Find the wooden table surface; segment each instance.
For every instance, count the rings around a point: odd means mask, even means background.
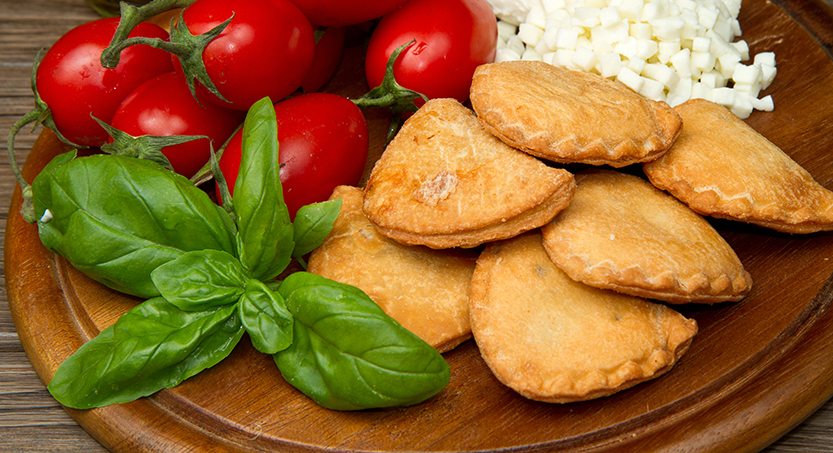
[[[4,282],[0,290],[0,452],[42,452],[51,451],[97,453],[106,451],[78,425],[49,394],[32,367],[20,343],[9,311]],[[32,96],[29,83],[31,66],[38,49],[49,45],[63,33],[79,23],[95,18],[95,13],[81,0],[0,0],[0,131],[5,135],[13,123],[32,108]],[[830,401],[793,430],[764,451],[774,452],[814,452],[833,451],[833,401]],[[4,138],[0,148],[0,230],[4,235],[10,200],[15,181],[9,166]],[[32,132],[25,130],[17,136],[18,161],[23,161],[40,130]],[[833,0],[824,0],[832,5]]]

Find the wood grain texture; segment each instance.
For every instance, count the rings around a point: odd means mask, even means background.
[[[723,222],[715,222],[756,277],[756,289],[743,304],[686,310],[700,322],[702,334],[678,368],[659,380],[598,403],[552,406],[526,401],[495,383],[470,343],[446,356],[453,368],[452,385],[428,404],[406,409],[343,414],[318,409],[282,383],[273,363],[243,342],[232,359],[170,391],[140,401],[103,410],[68,412],[113,451],[259,451],[277,446],[287,450],[302,450],[301,444],[280,442],[281,435],[310,443],[323,442],[345,449],[368,449],[380,444],[397,449],[494,448],[502,444],[528,445],[545,434],[556,440],[545,449],[709,450],[717,445],[724,451],[756,451],[775,441],[767,451],[833,451],[833,403],[823,404],[832,388],[833,344],[828,279],[833,271],[833,236],[792,237]],[[38,249],[36,236],[14,214],[6,215],[14,185],[6,158],[0,161],[0,221],[6,234],[5,253],[19,253],[7,262],[26,269],[13,278],[46,272],[79,297],[49,307],[47,313],[34,303],[14,306],[19,338],[4,291],[0,303],[0,451],[105,451],[47,393],[35,369],[46,379],[59,361],[85,336],[92,336],[131,304],[87,280],[64,263]],[[813,2],[779,2],[816,35],[812,35],[774,3],[745,1],[741,23],[752,51],[775,50],[780,70],[773,88],[777,110],[771,114],[756,114],[748,121],[791,154],[828,188],[833,187],[833,160],[827,151],[833,148],[833,64],[821,43],[829,46],[832,15]],[[0,0],[0,129],[5,130],[32,106],[28,80],[33,54],[72,26],[94,17],[80,0],[11,2]],[[48,298],[56,295],[56,287],[5,282],[17,301],[36,293]],[[37,132],[18,136],[19,150],[32,148]],[[47,351],[37,345],[50,335],[65,338]],[[226,398],[207,393],[206,389],[222,388]],[[24,344],[32,357],[31,363],[23,352]],[[229,378],[242,373],[247,379]],[[75,321],[67,325],[68,312]]]

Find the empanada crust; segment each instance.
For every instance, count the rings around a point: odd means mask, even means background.
[[[612,394],[666,373],[688,349],[697,329],[696,321],[684,317],[667,306],[607,290],[593,288],[573,280],[551,262],[544,249],[540,232],[532,231],[518,237],[488,245],[478,260],[471,287],[471,319],[473,335],[484,359],[499,381],[528,398],[541,401],[559,403],[587,400]]]
[[[615,171],[592,169],[576,174],[577,188],[572,203],[550,223],[542,228],[545,248],[553,261],[574,279],[595,287],[610,289],[636,296],[661,300],[671,303],[710,303],[741,300],[752,287],[752,279],[733,249],[705,219],[671,196],[659,190],[640,177]]]
[[[468,302],[470,282],[477,256],[476,252],[465,250],[434,250],[420,246],[405,246],[378,233],[362,213],[362,190],[356,187],[338,186],[330,199],[342,199],[341,210],[330,234],[323,244],[314,250],[309,259],[308,271],[337,281],[355,286],[362,290],[389,315],[440,352],[447,352],[471,337]]]
[[[681,122],[679,115],[665,102],[646,99],[623,85],[595,74],[569,70],[538,61],[513,61],[482,65],[475,71],[470,93],[472,105],[480,120],[489,131],[511,146],[538,157],[560,163],[579,163],[619,167],[655,159],[667,151],[680,132]]]
[[[644,172],[655,186],[667,191],[702,215],[745,222],[788,233],[808,233],[833,230],[833,192],[820,185],[807,171],[780,149],[724,107],[707,100],[694,99],[675,107],[684,120],[683,131],[668,153],[653,162],[643,164]]]
[[[363,209],[366,216],[383,234],[405,244],[426,246],[437,249],[455,247],[471,248],[490,241],[508,238],[545,224],[568,204],[575,187],[573,175],[564,169],[552,168],[537,159],[509,147],[487,132],[477,120],[472,111],[455,100],[437,99],[428,102],[408,119],[373,168],[366,187]]]

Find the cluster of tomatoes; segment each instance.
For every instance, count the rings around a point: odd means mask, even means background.
[[[99,147],[113,140],[97,120],[131,136],[202,136],[206,137],[162,148],[173,170],[190,178],[210,160],[210,142],[216,151],[225,144],[219,167],[232,191],[240,161],[241,124],[250,105],[267,96],[275,102],[280,142],[281,177],[286,202],[292,215],[301,206],[328,198],[336,184],[356,185],[364,172],[368,148],[368,128],[361,110],[351,101],[341,96],[316,92],[331,78],[343,55],[346,28],[360,25],[370,33],[365,56],[365,74],[370,88],[382,84],[392,52],[410,42],[393,66],[396,82],[429,98],[451,97],[466,101],[474,68],[494,59],[497,34],[495,15],[485,0],[214,0],[195,0],[183,9],[174,26],[197,37],[229,21],[198,55],[210,83],[193,82],[188,60],[162,46],[134,45],[121,49],[116,67],[106,69],[101,62],[101,52],[111,44],[120,18],[104,18],[80,25],[59,38],[37,64],[34,88],[42,111],[36,116],[52,118],[48,124],[67,142],[80,147]],[[133,28],[129,36],[173,42],[173,34],[144,20]]]

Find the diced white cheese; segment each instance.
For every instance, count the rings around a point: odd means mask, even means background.
[[[519,30],[517,35],[525,44],[533,46],[539,42],[543,36],[544,30],[532,24],[524,23],[519,25]]]
[[[665,97],[664,90],[665,92],[665,86],[661,83],[655,80],[642,77],[643,83],[639,93],[645,97],[656,100],[663,100]]]
[[[759,99],[753,99],[752,102],[753,106],[756,110],[765,111],[774,111],[774,104],[771,95],[768,95],[764,97]]]
[[[523,60],[534,60],[543,61],[542,57],[541,56],[534,48],[528,47],[527,48],[521,56],[522,61]]]
[[[598,56],[591,50],[585,46],[581,46],[576,50],[571,59],[573,64],[586,72],[590,72],[599,62]]]
[[[497,23],[498,32],[498,36],[505,41],[517,34],[518,27],[515,25],[508,22],[502,20],[498,20]]]
[[[616,78],[617,81],[623,84],[631,89],[636,92],[639,92],[643,85],[646,79],[627,67],[623,67],[620,71]]]
[[[576,70],[596,73],[624,84],[643,96],[677,105],[693,97],[713,100],[725,106],[741,117],[748,116],[752,110],[770,111],[775,107],[770,95],[758,99],[759,93],[770,85],[777,73],[774,52],[758,53],[750,64],[743,64],[751,58],[749,44],[735,38],[742,35],[738,18],[742,0],[487,0],[493,7],[498,18],[499,39],[496,61],[519,59],[540,59],[551,64]],[[513,21],[512,16],[523,18]]]
[[[496,50],[495,58],[495,62],[511,61],[515,61],[521,59],[521,55],[512,49],[508,47],[503,47],[505,48],[500,48]]]
[[[730,107],[734,104],[735,100],[736,93],[733,89],[726,87],[719,87],[712,90],[713,101],[726,107]]]
[[[603,77],[609,78],[613,78],[617,76],[623,67],[621,59],[618,53],[604,53],[598,57],[599,59],[601,70],[600,72]]]

